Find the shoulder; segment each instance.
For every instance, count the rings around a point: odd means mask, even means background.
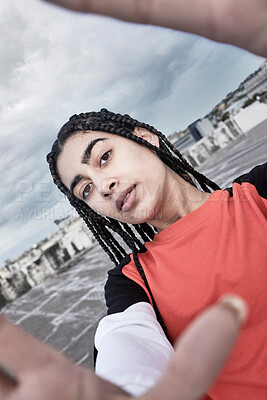
[[[123,274],[122,269],[131,262],[130,254],[123,258],[123,259],[118,266],[108,272],[108,278],[105,287],[105,292],[106,304],[108,309],[107,313],[110,314],[122,312],[132,305],[139,302],[149,302],[148,296],[143,288],[138,284]]]
[[[246,182],[251,184],[255,187],[257,191],[260,196],[267,199],[267,163],[264,163],[264,164],[256,166],[250,171],[236,178],[233,182],[234,183],[242,184],[242,183]],[[230,188],[225,189],[228,190],[232,195],[232,189]]]

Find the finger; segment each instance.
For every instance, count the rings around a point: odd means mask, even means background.
[[[15,326],[2,315],[0,315],[0,364],[11,370],[18,375],[25,372],[34,370],[54,362],[56,360],[58,364],[62,363],[63,364],[70,362],[68,359],[46,345],[42,343],[23,330]]]
[[[217,377],[229,354],[236,340],[243,319],[245,314],[245,306],[243,301],[235,297],[229,297],[220,304],[211,307],[194,320],[182,335],[177,344],[176,352],[159,383],[148,393],[141,399],[146,400],[161,400],[165,398],[169,400],[195,400],[201,397],[210,387]]]
[[[10,394],[11,393],[12,393],[17,386],[18,382],[16,378],[16,383],[15,385],[14,381],[9,379],[5,374],[0,371],[0,399],[4,399],[6,400]]]
[[[59,366],[56,362],[45,367],[40,368],[37,370],[25,372],[19,384],[14,390],[1,390],[2,382],[0,378],[0,400],[76,400],[128,400],[132,397],[122,389],[107,381],[95,375],[93,371],[73,364],[64,365],[64,367]]]
[[[88,1],[76,0],[42,0],[48,3],[51,3],[61,7],[76,11],[87,12],[94,12],[89,10],[89,0]]]
[[[72,365],[70,368],[59,369],[56,363],[37,372],[34,371],[25,375],[18,389],[18,390],[11,392],[9,397],[0,397],[0,400],[74,400],[129,400],[129,395],[118,387],[98,377],[91,371],[84,368]]]
[[[82,376],[82,388],[80,391],[80,395],[78,400],[91,400],[89,399],[96,400],[129,400],[132,396],[117,386],[97,376],[91,371],[89,371],[84,368],[80,368]]]
[[[255,4],[249,0],[230,1],[196,0],[43,0],[72,10],[104,15],[127,21],[144,24],[156,25],[192,33],[203,36],[216,41],[232,44],[248,50],[254,53],[265,57],[267,52],[266,18],[267,4],[267,0],[258,0]]]
[[[209,25],[208,13],[208,6],[206,2],[198,2],[190,0],[104,0],[44,0],[44,1],[55,4],[59,6],[73,10],[104,15],[127,21],[144,24],[160,25],[165,27],[193,32],[197,33],[200,27],[206,31]],[[194,13],[192,13],[192,6],[194,6]]]
[[[48,346],[40,342],[29,334],[9,322],[4,316],[0,315],[0,400],[4,399],[21,400],[85,400],[92,399],[97,400],[114,399],[119,398],[122,400],[128,398],[128,394],[116,386],[109,383],[96,376],[93,372],[84,368],[75,366],[71,361]]]

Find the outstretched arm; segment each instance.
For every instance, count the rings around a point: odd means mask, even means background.
[[[157,0],[44,0],[63,7],[78,11],[100,14],[109,16],[127,21],[145,24],[157,25],[200,35],[219,42],[228,43],[245,49],[262,56],[267,57],[267,0]]]
[[[96,374],[120,387],[134,396],[139,396],[143,394],[153,387],[162,375],[174,352],[173,346],[170,344],[157,320],[153,307],[148,302],[139,302],[130,306],[124,311],[108,315],[101,320],[97,329],[95,337],[95,345],[98,352],[96,363]]]
[[[66,358],[38,341],[25,332],[13,325],[3,317],[0,317],[0,364],[12,370],[18,379],[10,378],[0,370],[0,399],[13,400],[128,400],[131,396],[116,386],[96,376],[93,372],[81,367],[75,366]],[[195,320],[179,340],[175,353],[162,376],[155,387],[139,398],[139,400],[194,400],[202,396],[215,380],[227,357],[237,337],[245,307],[240,299],[224,300],[224,303],[210,307]]]

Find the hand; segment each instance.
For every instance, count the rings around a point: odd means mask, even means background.
[[[221,42],[232,44],[250,51],[256,54],[267,57],[267,25],[266,21],[267,9],[267,0],[158,0],[44,0],[73,10],[105,15],[132,22],[155,25],[161,26],[193,33]]]
[[[1,315],[0,324],[0,363],[13,371],[17,377],[17,383],[8,378],[0,370],[0,399],[11,400],[126,400],[131,397],[117,387],[97,377],[92,371],[73,365],[67,358],[43,344],[11,323]],[[179,340],[175,354],[162,377],[155,387],[139,398],[139,400],[176,400],[191,400],[199,398],[211,386],[224,363],[236,339],[241,322],[244,318],[245,308],[241,300],[232,297],[221,304],[210,307],[191,324]]]

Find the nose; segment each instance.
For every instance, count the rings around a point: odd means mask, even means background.
[[[101,190],[101,196],[105,198],[111,197],[110,196],[113,192],[115,188],[117,183],[116,179],[108,179],[104,181],[102,181]]]

